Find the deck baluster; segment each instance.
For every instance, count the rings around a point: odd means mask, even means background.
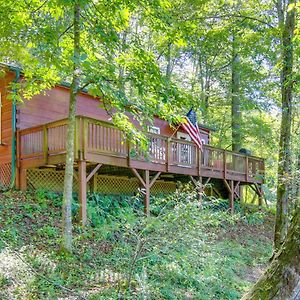
[[[44,158],[44,162],[47,166],[48,160],[48,128],[45,126],[43,126],[43,148]]]
[[[75,146],[76,160],[84,160],[96,163],[102,163],[119,167],[131,167],[145,170],[167,172],[185,175],[198,176],[239,181],[243,182],[252,183],[256,182],[259,184],[263,183],[264,163],[262,159],[252,156],[247,156],[242,154],[213,147],[209,145],[203,145],[202,152],[193,142],[164,136],[155,134],[150,134],[150,161],[144,154],[137,145],[132,145],[132,149],[136,152],[136,156],[130,157],[130,149],[128,141],[123,142],[124,136],[122,132],[109,123],[82,116],[77,116],[76,139]],[[44,165],[63,164],[65,159],[65,134],[67,127],[67,120],[65,119],[43,125],[18,131],[19,137],[18,148],[19,146],[18,163],[19,168],[29,168],[42,166]]]

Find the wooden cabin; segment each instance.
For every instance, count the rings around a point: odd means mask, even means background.
[[[177,182],[201,182],[200,192],[208,182],[212,184],[212,190],[220,196],[230,198],[230,206],[233,211],[234,200],[240,198],[240,186],[247,185],[252,187],[261,199],[264,170],[264,163],[263,159],[217,148],[210,146],[210,137],[211,131],[208,127],[200,125],[203,145],[202,151],[198,148],[187,133],[181,128],[177,131],[164,120],[154,116],[153,125],[149,126],[149,149],[146,155],[125,139],[123,133],[113,126],[106,111],[99,106],[99,101],[86,93],[79,93],[76,111],[76,128],[74,176],[74,190],[78,192],[81,205],[81,216],[84,223],[86,219],[86,191],[92,191],[108,194],[122,193],[127,194],[133,194],[141,187],[145,195],[145,211],[149,214],[149,205],[150,193],[167,193],[175,191]],[[19,79],[18,70],[8,69],[5,77],[0,78],[0,186],[5,187],[14,186],[24,190],[28,188],[37,189],[41,188],[56,191],[63,191],[66,134],[68,123],[69,89],[65,86],[57,86],[43,94],[35,96],[32,100],[16,104],[8,98],[11,92],[9,88],[11,81]],[[139,125],[133,118],[132,123]]]

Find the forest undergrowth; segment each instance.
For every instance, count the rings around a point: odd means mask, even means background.
[[[250,287],[263,271],[272,253],[273,214],[265,210],[260,210],[256,207],[236,204],[235,213],[231,215],[228,209],[228,200],[222,200],[204,196],[203,209],[201,210],[195,193],[183,188],[170,195],[162,197],[157,196],[151,198],[151,216],[147,218],[143,216],[140,196],[113,196],[94,194],[89,195],[88,207],[89,225],[84,229],[77,225],[78,206],[75,196],[73,205],[74,223],[74,242],[72,255],[67,255],[61,252],[59,247],[61,240],[61,195],[43,191],[23,193],[13,191],[0,194],[0,299],[156,299],[239,299]]]

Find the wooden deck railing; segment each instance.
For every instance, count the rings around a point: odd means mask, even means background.
[[[141,151],[138,147],[129,143],[122,132],[111,124],[86,117],[76,116],[75,160],[84,160],[119,166],[161,171],[166,172],[234,180],[245,182],[263,182],[264,170],[264,163],[263,159],[217,148],[204,144],[201,152],[193,142],[153,134],[149,134],[149,149],[145,152]],[[67,120],[62,120],[36,127],[18,131],[18,164],[25,168],[51,164],[63,163],[65,158],[66,133],[68,124]]]

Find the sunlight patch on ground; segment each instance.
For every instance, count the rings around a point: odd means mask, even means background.
[[[6,299],[28,299],[28,286],[34,281],[35,277],[30,270],[26,264],[17,256],[13,253],[7,248],[4,248],[0,253],[0,297]]]

